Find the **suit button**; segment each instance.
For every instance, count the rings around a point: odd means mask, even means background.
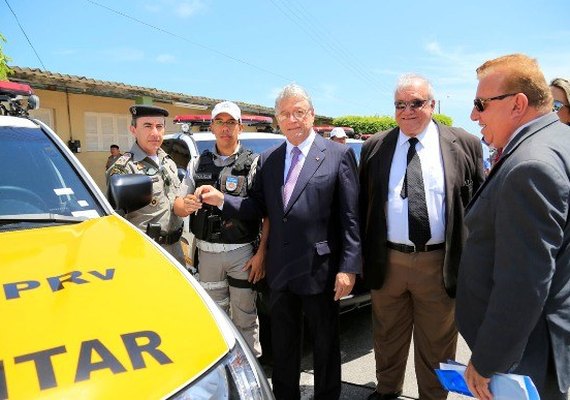
[[[287,217],[284,217],[282,221],[285,222],[287,222]]]

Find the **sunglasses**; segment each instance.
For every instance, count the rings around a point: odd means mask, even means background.
[[[417,99],[409,102],[401,101],[395,101],[394,104],[396,110],[402,111],[410,107],[411,110],[418,110],[422,109],[429,100],[429,99],[425,100]]]
[[[562,108],[566,106],[567,107],[569,106],[565,104],[558,100],[554,100],[553,105],[552,111],[557,112]]]
[[[488,98],[475,98],[473,102],[474,103],[474,107],[476,108],[478,112],[483,112],[485,109],[485,104],[488,102],[495,100],[501,100],[514,95],[519,94],[517,93],[512,93],[508,94],[505,94]]]

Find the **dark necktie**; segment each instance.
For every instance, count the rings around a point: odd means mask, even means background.
[[[409,239],[415,244],[416,248],[423,248],[431,237],[431,234],[424,187],[420,160],[416,150],[417,138],[411,138],[408,140],[410,146],[407,155],[407,166],[401,193],[402,199],[408,198],[408,217]]]
[[[300,158],[301,152],[299,148],[295,146],[291,149],[292,158],[290,166],[288,171],[283,190],[283,204],[286,208],[291,195],[297,180],[301,169],[301,163],[299,162]]]

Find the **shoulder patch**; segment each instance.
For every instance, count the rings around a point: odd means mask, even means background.
[[[120,156],[114,164],[121,167],[125,167],[131,158],[132,158],[133,154],[129,152],[125,152],[122,156]]]

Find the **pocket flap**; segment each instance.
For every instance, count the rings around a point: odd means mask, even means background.
[[[318,255],[323,255],[330,254],[330,249],[327,241],[322,241],[324,242],[319,242],[315,244],[315,248]]]

